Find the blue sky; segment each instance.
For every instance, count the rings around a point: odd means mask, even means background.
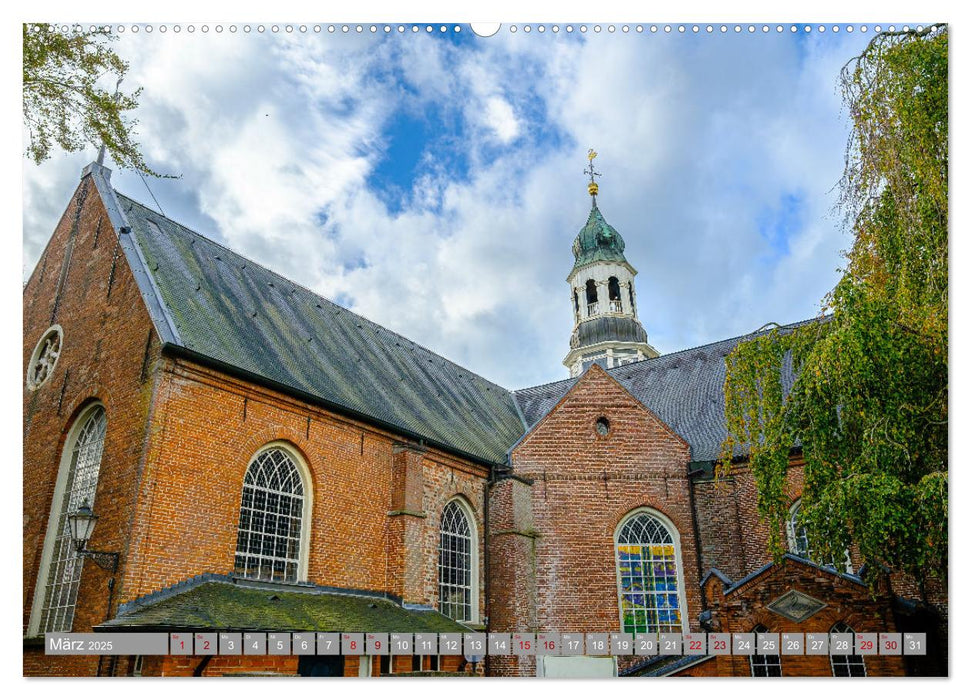
[[[572,322],[566,276],[572,265],[571,244],[590,211],[583,170],[588,147],[599,151],[600,210],[626,240],[628,258],[636,269],[640,317],[655,348],[669,352],[812,316],[837,279],[841,251],[851,243],[834,209],[848,128],[837,87],[839,69],[873,34],[769,30],[685,33],[601,31],[545,33],[504,29],[487,40],[465,32],[347,33],[304,33],[126,32],[114,47],[132,65],[126,88],[143,87],[138,130],[150,164],[182,178],[148,182],[167,215],[509,388],[562,379]],[[92,152],[56,156],[39,166],[24,161],[23,276],[29,276]],[[121,192],[155,206],[139,177],[116,169],[112,181]]]

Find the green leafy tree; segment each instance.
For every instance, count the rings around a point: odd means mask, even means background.
[[[720,474],[730,471],[732,459],[747,453],[758,488],[758,511],[770,523],[772,555],[779,557],[784,550],[782,523],[787,519],[786,474],[793,449],[801,449],[805,460],[801,515],[818,561],[841,561],[843,552],[854,542],[874,578],[879,566],[912,575],[922,584],[929,573],[946,576],[948,539],[948,30],[936,24],[923,30],[880,34],[842,70],[841,83],[852,124],[841,188],[841,206],[855,238],[841,280],[823,303],[824,316],[794,329],[775,329],[738,346],[728,357],[725,389],[728,436],[722,447]]]
[[[126,94],[117,89],[129,66],[107,44],[117,38],[105,30],[89,33],[78,31],[61,32],[48,24],[23,24],[23,115],[28,143],[24,154],[38,164],[49,158],[54,145],[72,153],[90,146],[105,149],[119,166],[162,178],[148,166],[133,135],[137,122],[126,115],[138,106],[139,90]],[[106,89],[103,83],[112,76],[117,78],[115,90]]]

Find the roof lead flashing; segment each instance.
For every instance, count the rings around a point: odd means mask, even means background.
[[[87,176],[93,174],[97,174],[103,176],[105,180],[110,182],[112,170],[97,162],[91,162],[82,169],[81,177],[82,179]]]

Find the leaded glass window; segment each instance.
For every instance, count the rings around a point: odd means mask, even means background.
[[[815,561],[807,534],[807,530],[800,520],[801,510],[801,498],[791,506],[786,527],[790,553],[811,561]],[[853,569],[849,551],[845,550],[842,564],[838,568],[833,561],[823,563],[817,562],[824,566],[852,573]]]
[[[640,512],[627,519],[620,528],[617,539],[617,562],[619,577],[619,600],[624,632],[682,632],[682,623],[677,546],[673,534],[660,519],[646,512]]]
[[[54,538],[50,546],[50,557],[45,579],[38,632],[71,631],[84,558],[78,556],[71,536],[68,515],[76,511],[85,503],[94,505],[106,430],[106,416],[104,408],[99,405],[80,416],[75,426],[81,425],[69,440],[66,449],[70,451],[64,488],[52,516],[57,528],[47,536]]]
[[[271,448],[261,453],[253,460],[244,478],[235,561],[235,574],[246,578],[271,581],[296,582],[298,577],[303,527],[304,487],[300,472],[292,456],[282,448]]]
[[[779,655],[763,655],[756,653],[749,657],[752,677],[781,677],[781,661]],[[766,627],[759,625],[752,630],[757,634],[769,632]]]
[[[790,552],[806,559],[810,559],[811,555],[806,528],[801,523],[799,518],[801,509],[801,501],[797,500],[790,509],[789,518],[787,525],[787,531],[789,542],[789,548]]]
[[[836,677],[866,677],[866,667],[864,658],[859,655],[831,655],[830,658],[833,675]],[[853,629],[843,622],[838,622],[830,630],[830,634],[842,633],[855,634]]]
[[[473,558],[475,554],[474,538],[468,515],[458,500],[453,500],[445,506],[442,516],[440,535],[438,571],[439,591],[439,610],[445,615],[457,621],[473,621]]]

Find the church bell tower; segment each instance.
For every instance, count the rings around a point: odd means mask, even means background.
[[[658,356],[658,352],[649,344],[646,332],[638,319],[634,278],[637,272],[624,257],[625,244],[619,233],[607,223],[597,206],[598,186],[593,162],[597,155],[592,149],[588,152],[589,169],[584,172],[590,176],[588,191],[592,199],[592,207],[586,223],[573,242],[575,264],[567,279],[571,289],[571,300],[575,323],[570,342],[570,350],[563,362],[574,378],[595,362],[607,368]]]

